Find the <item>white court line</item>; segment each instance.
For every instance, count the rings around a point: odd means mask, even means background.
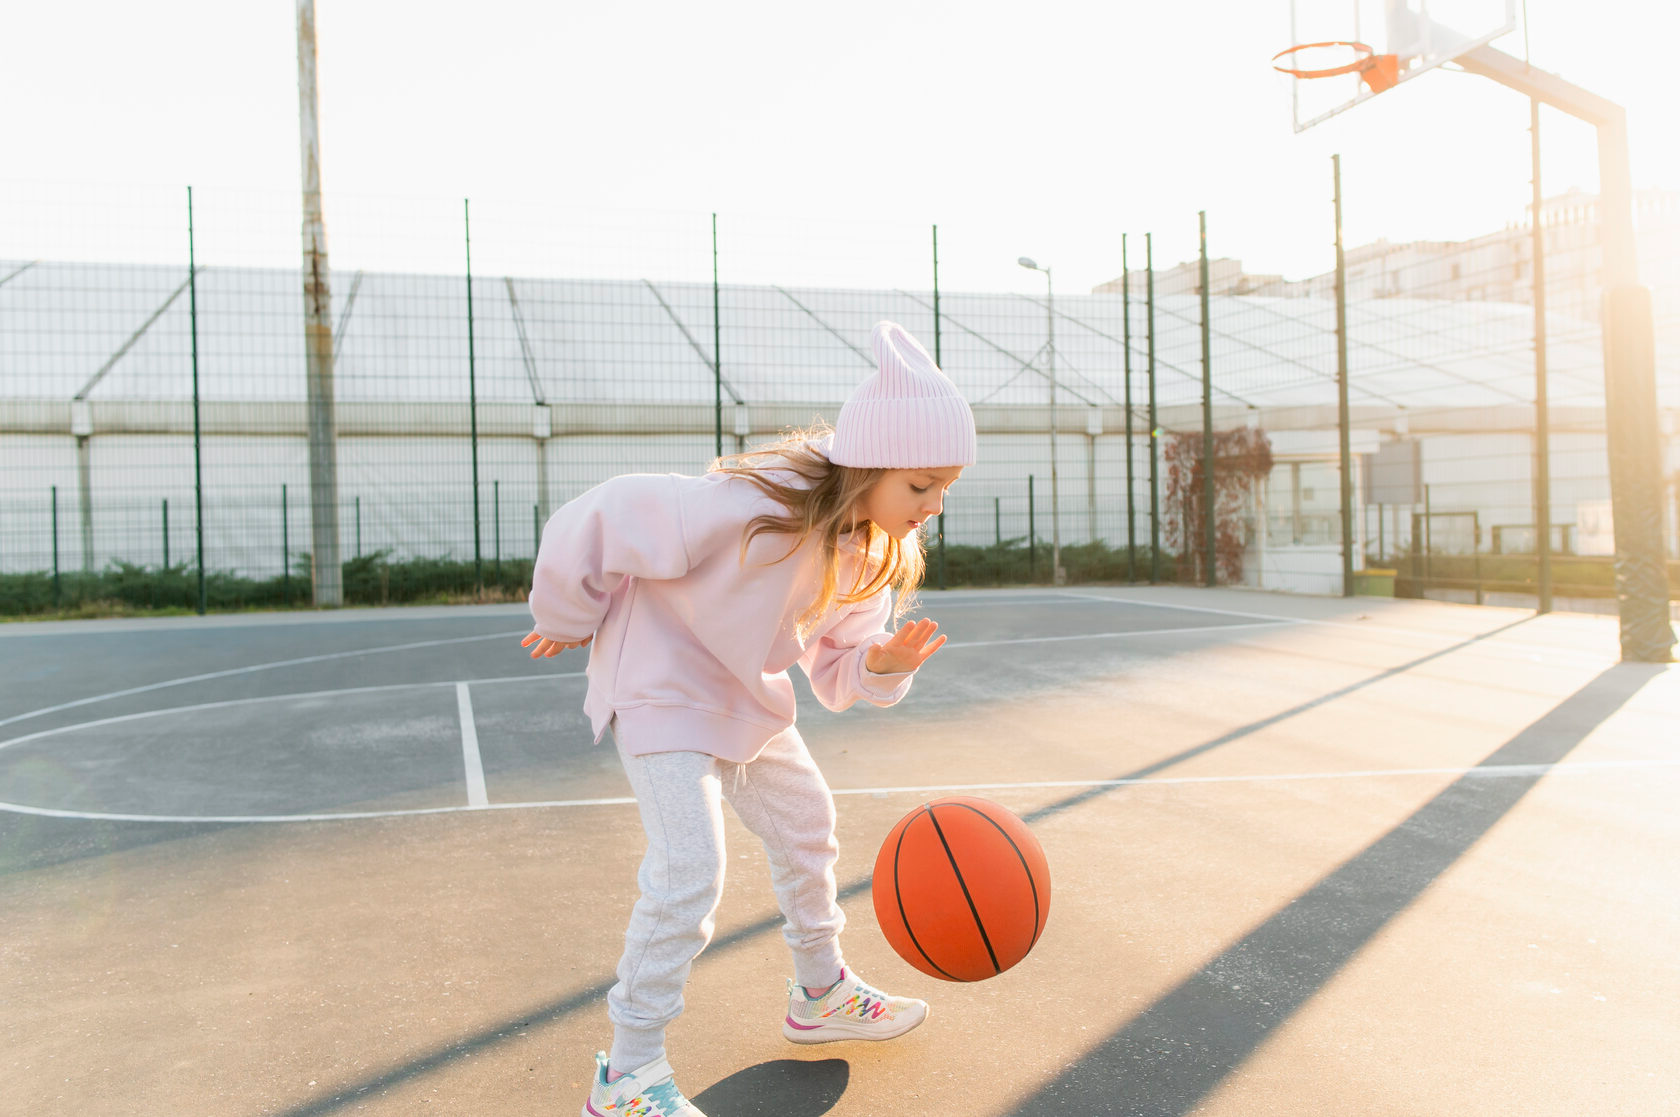
[[[464,687],[467,681],[432,681],[260,696],[164,708],[68,725],[40,731],[0,742],[0,749],[19,743],[80,729],[118,723],[135,719],[226,707],[239,704],[282,700],[288,698],[309,698],[430,686],[454,685]],[[949,641],[944,649],[962,649],[1084,640],[1117,639],[1133,637],[1235,631],[1293,622],[1288,620],[1256,623],[1168,628],[1041,637],[1012,638],[990,641]],[[548,675],[526,675],[495,677],[468,680],[475,684],[514,682],[536,682],[557,679],[586,677],[584,671]]]
[[[1270,621],[1250,623],[1095,633],[1045,637],[1015,638],[991,641],[950,641],[946,647],[953,649],[960,649],[995,646],[1085,640],[1124,638],[1138,636],[1148,636],[1237,631],[1263,627],[1270,627],[1293,622],[1287,621]]]
[[[307,698],[428,686],[465,685],[459,680],[430,681],[259,696],[171,707],[73,724],[40,731],[0,742],[0,748],[64,732],[171,713],[212,709],[245,703],[275,701],[290,698]],[[960,649],[1073,641],[1244,630],[1294,622],[1286,619],[1260,623],[1168,628],[1041,637],[1013,638],[989,641],[949,641],[945,649]],[[524,675],[480,678],[467,681],[476,684],[515,682],[539,682],[552,679],[585,677],[585,672],[570,672],[548,675]],[[37,712],[42,713],[99,700],[95,697]],[[278,663],[220,673],[229,674],[304,661]],[[206,675],[177,681],[184,682],[213,677]],[[423,645],[401,645],[396,648],[371,650],[392,650]],[[135,689],[154,689],[173,684],[157,684],[152,687]],[[364,653],[333,653],[344,656]],[[486,639],[491,637],[474,637],[469,639]]]
[[[463,757],[469,807],[483,807],[488,805],[487,792],[468,683],[456,682],[456,691],[461,733]]]
[[[1063,590],[1057,595],[1075,599],[1134,605],[1151,608],[1171,609],[1231,616],[1237,616],[1301,624],[1324,623],[1339,623],[1290,617],[1274,614],[1266,614],[1208,607],[1191,606],[1164,602],[1146,601],[1115,596],[1081,593]]]
[[[1577,762],[1557,765],[1532,764],[1369,770],[1330,772],[1139,778],[1135,779],[1046,781],[1003,783],[941,784],[832,790],[835,796],[875,796],[982,791],[1023,791],[1068,788],[1094,788],[1233,784],[1438,776],[1502,778],[1574,775],[1680,767],[1680,759],[1669,760]],[[272,815],[172,816],[63,810],[0,802],[0,811],[45,817],[99,821],[199,824],[220,823],[234,824],[361,820],[501,810],[553,809],[634,805],[634,797],[603,798],[522,802],[377,811]]]
[[[283,667],[372,654],[495,639],[506,639],[523,633],[497,633],[485,635],[442,639],[323,654],[229,669],[173,679],[93,696],[31,711],[0,720],[0,726],[114,698],[153,691],[190,683]]]
[[[1284,623],[1335,627],[1353,630],[1399,633],[1434,640],[1451,639],[1480,641],[1484,638],[1494,636],[1496,631],[1466,634],[1388,624],[1377,621],[1369,622],[1306,618],[1293,618],[1276,615],[1140,600],[1132,598],[1062,591],[1064,596],[1086,600],[1145,607],[1269,619]],[[1608,649],[1603,655],[1572,648],[1532,643],[1501,638],[1493,642],[1481,644],[1483,648],[1497,648],[1503,651],[1550,655],[1585,663],[1598,664],[1616,660],[1616,655]]]
[[[459,685],[454,679],[428,682],[415,682],[249,697],[165,708],[111,717],[43,730],[0,742],[0,749],[42,738],[78,730],[177,713],[187,713],[253,703],[324,697],[428,687]],[[474,683],[584,678],[585,672],[569,672],[543,676],[514,676],[498,678],[470,680]]]

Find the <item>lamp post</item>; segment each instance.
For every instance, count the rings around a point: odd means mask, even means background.
[[[1024,256],[1017,259],[1022,268],[1044,272],[1047,283],[1047,340],[1050,411],[1050,458],[1053,552],[1052,559],[1052,580],[1055,585],[1065,584],[1065,573],[1060,564],[1059,531],[1059,496],[1057,454],[1056,380],[1055,363],[1053,281],[1050,267],[1038,265],[1033,259]]]

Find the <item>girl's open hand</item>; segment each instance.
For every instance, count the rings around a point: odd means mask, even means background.
[[[528,647],[536,643],[530,654],[531,658],[551,658],[564,650],[586,646],[592,641],[593,635],[576,642],[561,642],[542,637],[539,632],[533,631],[522,640],[521,647]]]
[[[899,629],[888,642],[870,647],[865,656],[865,666],[874,674],[887,674],[914,671],[946,642],[945,635],[933,636],[939,625],[932,620],[924,618]]]

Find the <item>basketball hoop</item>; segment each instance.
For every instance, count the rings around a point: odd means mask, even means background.
[[[1383,92],[1398,82],[1398,56],[1391,54],[1376,55],[1368,44],[1354,41],[1326,41],[1296,45],[1279,52],[1271,58],[1275,70],[1302,79],[1316,79],[1356,73],[1373,94]],[[1357,57],[1351,63],[1327,68],[1307,69],[1275,65],[1278,59],[1304,50],[1348,48],[1356,52]]]

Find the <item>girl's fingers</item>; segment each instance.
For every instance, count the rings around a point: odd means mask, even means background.
[[[521,647],[528,647],[534,642],[541,639],[539,632],[533,631],[524,638],[521,642]]]

